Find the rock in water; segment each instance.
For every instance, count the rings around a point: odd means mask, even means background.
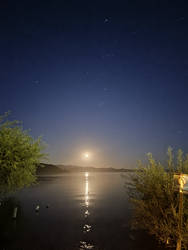
[[[35,209],[36,212],[39,212],[40,206],[38,204]]]
[[[17,218],[17,212],[18,208],[16,206],[13,211],[13,213],[12,218],[15,219]]]

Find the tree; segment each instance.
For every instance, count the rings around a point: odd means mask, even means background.
[[[179,236],[178,225],[179,218],[178,213],[179,195],[174,182],[174,173],[188,173],[188,154],[184,158],[182,150],[178,150],[176,162],[175,162],[171,147],[168,150],[168,160],[166,166],[163,165],[154,159],[151,153],[148,154],[148,165],[143,165],[140,161],[138,167],[135,172],[131,174],[127,183],[129,199],[133,206],[133,221],[132,225],[134,229],[139,228],[146,230],[151,234],[155,236],[159,242],[169,246],[175,247]],[[188,250],[188,195],[184,195],[184,212],[183,216],[182,239],[183,248]]]
[[[44,144],[40,137],[35,140],[30,136],[28,131],[24,130],[20,122],[16,121],[9,121],[8,118],[9,113],[4,113],[6,114],[0,117],[0,193],[1,195],[6,193],[12,191],[28,186],[36,182],[36,169],[39,164],[41,159],[46,155],[41,152],[44,148]]]

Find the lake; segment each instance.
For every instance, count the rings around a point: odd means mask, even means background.
[[[125,178],[119,173],[72,173],[55,176],[47,176],[39,178],[39,184],[33,187],[24,189],[18,192],[10,199],[11,207],[7,207],[5,212],[6,205],[0,207],[1,210],[4,214],[1,226],[1,249],[8,250],[46,250],[50,249],[59,250],[81,250],[85,249],[102,250],[138,250],[143,249],[147,250],[154,249],[156,250],[161,249],[152,237],[141,231],[133,231],[130,229],[131,211],[131,207],[127,199],[126,190],[124,186]],[[12,210],[16,203],[18,206],[18,215],[16,220],[12,220]],[[41,207],[38,212],[34,211],[37,205]]]

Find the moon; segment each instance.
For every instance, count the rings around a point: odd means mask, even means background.
[[[86,153],[83,153],[83,158],[84,160],[88,160],[90,158],[90,154],[88,152],[84,152]]]

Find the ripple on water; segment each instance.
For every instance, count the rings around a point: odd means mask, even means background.
[[[84,214],[85,216],[86,219],[90,214],[90,213],[87,209]]]
[[[80,241],[80,245],[79,250],[88,249],[93,249],[94,247],[95,246],[91,244],[84,241]]]
[[[91,231],[91,225],[85,224],[83,228],[83,233],[87,233]]]

